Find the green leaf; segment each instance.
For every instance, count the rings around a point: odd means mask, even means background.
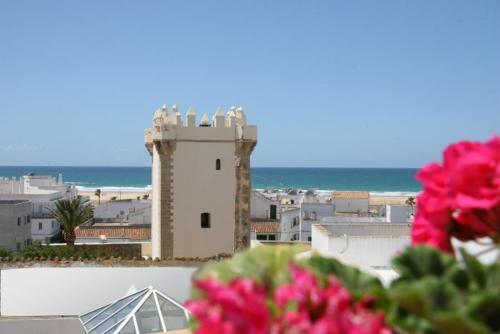
[[[393,285],[405,281],[412,281],[431,276],[438,277],[451,281],[459,288],[464,289],[468,289],[468,277],[454,257],[450,255],[441,252],[434,248],[426,246],[409,247],[400,255],[394,258],[392,262],[396,270],[401,276],[393,282]]]
[[[486,277],[487,271],[484,265],[473,256],[469,254],[462,248],[460,248],[460,252],[465,266],[465,270],[471,282],[474,283],[477,289],[481,289],[485,288],[487,279]]]
[[[484,323],[488,327],[490,331],[496,333],[500,332],[500,295],[496,293],[483,292],[472,296],[468,305],[467,306],[467,311],[471,318],[475,319],[479,322]]]
[[[289,269],[290,263],[294,261],[296,255],[306,249],[302,246],[296,246],[292,247],[284,246],[259,246],[236,255],[232,258],[218,263],[211,263],[206,265],[196,274],[195,278],[200,279],[208,277],[213,277],[222,281],[227,282],[237,277],[246,277],[253,278],[262,284],[267,284],[272,289],[290,280],[290,273]]]
[[[368,294],[377,297],[381,298],[381,290],[383,290],[383,286],[378,278],[363,272],[357,268],[348,266],[335,259],[322,257],[318,255],[313,255],[308,260],[303,262],[304,265],[319,274],[327,276],[332,274],[336,276],[343,285],[352,293],[354,298],[358,299]]]
[[[497,262],[487,267],[486,268],[486,281],[485,288],[489,293],[500,295],[500,263]]]
[[[415,281],[403,281],[391,288],[390,295],[396,304],[409,314],[413,316],[425,320],[420,323],[415,319],[411,318],[393,321],[398,325],[410,325],[409,321],[412,321],[420,327],[424,325],[430,326],[430,332],[445,333],[470,334],[482,334],[488,333],[487,328],[483,325],[478,317],[471,316],[467,309],[461,292],[452,282],[440,279],[431,275]],[[414,327],[412,332],[419,333]],[[391,320],[398,317],[392,316]]]

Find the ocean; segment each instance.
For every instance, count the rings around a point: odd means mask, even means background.
[[[282,189],[291,188],[329,190],[365,190],[375,194],[392,195],[414,195],[421,190],[420,184],[414,179],[418,169],[406,168],[304,168],[252,167],[252,187],[256,189],[277,188]],[[137,190],[151,187],[151,167],[102,167],[18,166],[0,166],[0,177],[17,177],[32,173],[57,177],[62,172],[65,181],[73,184],[82,189],[94,189],[99,188],[104,189]]]

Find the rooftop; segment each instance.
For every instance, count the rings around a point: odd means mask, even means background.
[[[280,230],[280,222],[274,221],[266,221],[264,222],[251,222],[251,230],[256,232],[257,233],[278,233]]]
[[[120,238],[139,241],[142,240],[151,240],[151,230],[150,226],[121,226],[113,227],[109,226],[103,227],[93,227],[81,226],[75,230],[76,236],[78,238],[99,238],[104,235],[107,239],[114,238]]]
[[[23,203],[29,202],[29,200],[0,200],[0,205],[13,205]]]

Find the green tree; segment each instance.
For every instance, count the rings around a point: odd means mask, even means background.
[[[98,203],[100,206],[101,194],[102,194],[101,189],[97,189],[94,194],[94,195],[98,197]]]
[[[78,226],[88,221],[93,218],[93,209],[90,203],[83,202],[81,197],[79,195],[77,198],[69,200],[65,199],[57,201],[55,205],[55,209],[51,209],[51,212],[60,224],[63,231],[64,239],[69,247],[73,248],[76,237],[75,230]]]
[[[416,204],[416,202],[415,197],[410,196],[410,198],[409,196],[405,202],[405,204],[411,207],[411,214],[414,214],[414,208]]]

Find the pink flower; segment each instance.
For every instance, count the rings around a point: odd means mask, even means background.
[[[339,282],[334,276],[329,276],[326,287],[321,287],[315,276],[301,267],[292,266],[292,283],[286,284],[278,288],[275,292],[276,304],[286,310],[275,321],[272,333],[332,333],[359,334],[392,333],[390,329],[386,327],[383,313],[373,313],[370,309],[368,300],[355,305],[350,294]],[[295,305],[295,309],[289,310],[289,305]]]
[[[200,327],[194,332],[200,334],[224,333],[233,334],[245,333],[254,334],[267,333],[270,326],[270,315],[266,305],[266,292],[263,288],[259,287],[255,280],[246,278],[235,279],[226,285],[212,278],[204,280],[199,280],[194,282],[195,286],[204,294],[204,299],[191,300],[187,303],[187,307],[199,322]]]
[[[466,241],[488,236],[494,239],[500,238],[500,137],[495,137],[485,143],[463,141],[452,145],[445,150],[442,164],[430,164],[419,171],[417,177],[423,184],[423,192],[418,198],[418,208],[412,231],[412,239],[414,244],[426,243],[445,251],[452,252],[450,238],[454,237]]]
[[[389,334],[393,332],[385,325],[385,318],[383,313],[374,313],[370,308],[373,301],[370,297],[358,303],[353,302],[350,294],[339,282],[334,276],[329,276],[325,286],[320,285],[317,279],[314,275],[303,268],[291,265],[292,277],[291,282],[278,287],[274,292],[260,286],[255,280],[246,278],[237,278],[226,284],[211,278],[201,281],[195,281],[196,286],[202,294],[201,299],[192,300],[187,303],[188,308],[198,322],[197,334],[237,334],[258,334],[262,333],[281,334]]]

